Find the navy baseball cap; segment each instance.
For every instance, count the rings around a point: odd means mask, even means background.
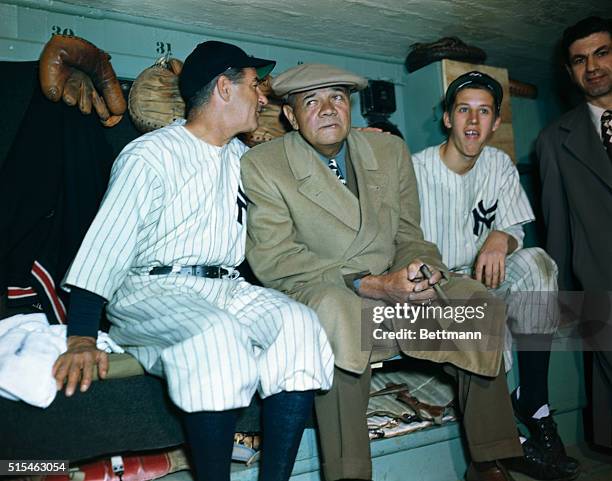
[[[198,45],[189,55],[186,59],[179,77],[179,87],[181,95],[186,102],[203,87],[216,77],[230,68],[256,68],[258,77],[262,79],[272,71],[276,63],[275,61],[258,58],[247,55],[242,49],[234,45],[218,41],[206,41]]]
[[[501,84],[492,77],[484,73],[477,71],[471,71],[460,76],[453,81],[449,86],[446,92],[445,101],[445,107],[446,111],[450,111],[457,95],[458,91],[465,88],[483,88],[490,91],[493,97],[497,114],[500,113],[503,96],[503,90]]]

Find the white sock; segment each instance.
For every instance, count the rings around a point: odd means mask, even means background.
[[[550,415],[550,412],[548,404],[544,404],[533,414],[532,418],[536,419],[540,419],[546,417]]]
[[[519,440],[521,444],[522,445],[527,439],[527,438],[523,436],[519,436]]]
[[[517,387],[516,392],[516,399],[518,400],[520,397],[520,387],[521,386]]]

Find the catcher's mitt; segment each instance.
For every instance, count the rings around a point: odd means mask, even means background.
[[[119,83],[110,62],[110,56],[91,43],[79,37],[60,35],[54,35],[43,49],[39,63],[39,73],[41,88],[46,97],[56,102],[63,98],[68,105],[75,105],[78,101],[79,107],[84,114],[90,114],[92,104],[105,126],[115,125],[121,118],[126,109],[126,103]]]
[[[242,141],[250,147],[266,142],[283,135],[290,130],[281,119],[282,115],[282,100],[273,95],[270,84],[272,77],[268,76],[261,82],[261,91],[268,97],[268,104],[262,110],[259,117],[258,128],[253,132],[242,134],[239,136]]]
[[[435,61],[443,59],[449,59],[478,64],[484,63],[486,59],[486,53],[480,48],[468,45],[456,37],[445,37],[431,43],[416,43],[411,45],[411,51],[406,58],[405,63],[408,72],[413,72]]]
[[[144,70],[134,82],[129,93],[128,106],[131,118],[136,128],[144,133],[166,126],[176,119],[185,116],[185,104],[180,94],[178,80],[183,64],[180,60],[174,58],[160,57],[154,65]]]

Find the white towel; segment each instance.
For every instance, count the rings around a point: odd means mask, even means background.
[[[20,400],[32,405],[43,408],[48,407],[56,396],[56,382],[52,375],[52,367],[59,355],[66,351],[66,325],[49,325],[45,315],[41,314],[19,314],[0,321],[0,396],[13,400]],[[108,352],[125,352],[107,334],[99,331],[97,341],[97,348]]]

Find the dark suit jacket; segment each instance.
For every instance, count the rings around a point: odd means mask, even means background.
[[[610,317],[611,309],[608,291],[612,291],[612,160],[608,156],[592,122],[587,104],[583,103],[544,130],[538,138],[537,146],[542,182],[542,206],[548,233],[547,249],[559,266],[559,286],[562,290],[581,289],[586,291],[581,315],[584,320],[609,320],[605,324],[596,325],[596,330],[591,330],[586,340],[591,349],[596,350],[592,381],[592,395],[593,443],[612,448],[612,418],[609,407],[612,402],[612,354],[609,344],[612,338]],[[598,352],[596,346],[602,346]]]
[[[542,186],[542,206],[547,232],[547,250],[559,266],[559,286],[561,290],[581,289],[588,290],[612,290],[612,163],[606,152],[589,115],[588,105],[583,103],[543,130],[537,141],[537,148]]]

